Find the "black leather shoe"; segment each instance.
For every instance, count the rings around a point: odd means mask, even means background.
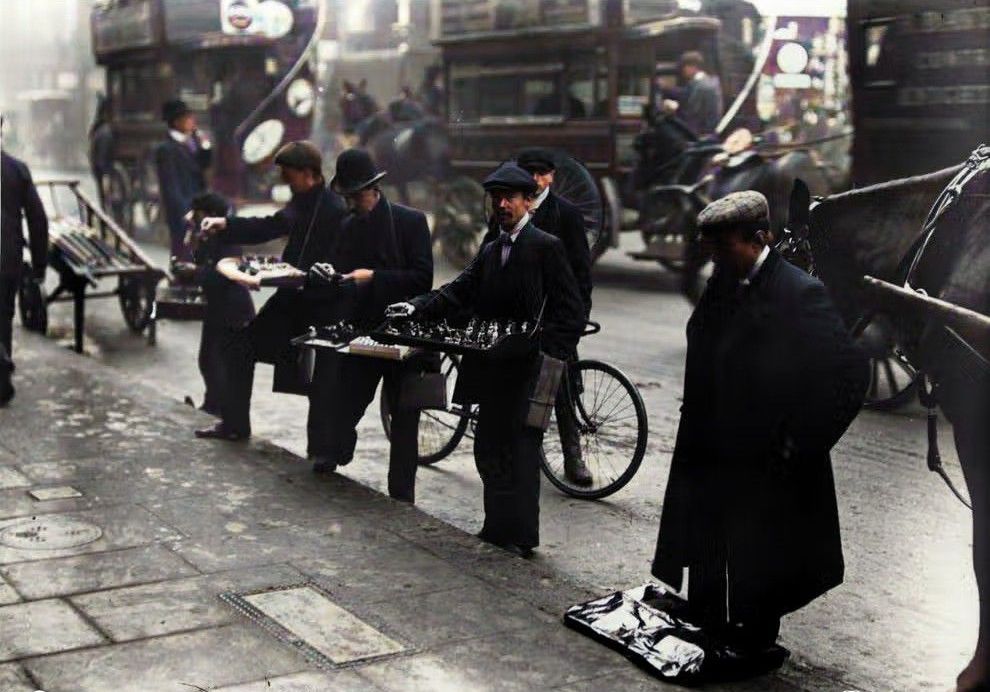
[[[533,555],[533,549],[528,547],[520,546],[512,543],[501,545],[499,547],[512,554],[523,559],[530,559]]]
[[[593,484],[594,480],[592,475],[581,458],[573,460],[565,459],[564,464],[565,478],[571,483],[577,486],[587,487]]]
[[[218,423],[213,426],[206,428],[196,430],[194,434],[197,438],[204,439],[218,439],[232,442],[245,440],[250,437],[250,433],[243,433],[231,430],[225,427],[223,423]]]
[[[335,472],[338,464],[326,456],[315,455],[310,457],[310,459],[313,463],[312,468],[313,472],[319,474],[326,474]]]

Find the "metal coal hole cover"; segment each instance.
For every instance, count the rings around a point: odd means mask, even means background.
[[[102,535],[102,529],[95,525],[62,516],[46,516],[19,522],[0,529],[0,544],[17,549],[46,550],[59,550],[82,546],[98,540]]]

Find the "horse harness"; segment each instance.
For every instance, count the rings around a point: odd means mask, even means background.
[[[949,208],[961,198],[965,186],[978,176],[990,171],[990,146],[982,143],[970,156],[961,169],[937,197],[923,225],[921,235],[907,255],[912,258],[903,282],[904,288],[928,295],[923,288],[914,289],[911,285],[925,252],[930,246],[938,227],[938,223]],[[938,474],[957,498],[972,511],[972,506],[960,492],[946,472],[942,463],[939,449],[937,428],[938,384],[920,369],[919,401],[927,410],[927,421],[928,443],[927,463],[929,470]],[[953,342],[968,348],[967,344],[949,327],[944,327]],[[973,355],[986,366],[986,361],[973,351]]]

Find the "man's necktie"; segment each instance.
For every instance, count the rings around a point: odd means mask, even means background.
[[[512,247],[512,239],[510,234],[505,231],[501,231],[499,238],[499,242],[501,246],[501,266],[504,267],[508,260]]]

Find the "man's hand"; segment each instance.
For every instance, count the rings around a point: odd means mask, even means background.
[[[259,277],[245,274],[241,274],[231,279],[236,283],[249,289],[249,290],[256,291],[260,290],[261,286],[261,281]]]
[[[371,280],[374,276],[374,270],[368,269],[357,269],[347,274],[343,275],[343,280],[352,280],[356,283],[360,284]]]
[[[208,217],[203,219],[200,225],[200,230],[204,233],[211,236],[226,229],[227,225],[227,219],[224,217]]]
[[[679,107],[679,102],[671,99],[664,99],[661,104],[661,111],[666,114],[670,115],[676,113]]]
[[[386,308],[385,315],[388,318],[409,318],[415,311],[415,306],[408,302],[401,302],[399,303],[391,304]]]
[[[340,276],[336,272],[332,264],[328,263],[314,263],[307,273],[307,283],[313,285],[334,285],[339,282]]]

